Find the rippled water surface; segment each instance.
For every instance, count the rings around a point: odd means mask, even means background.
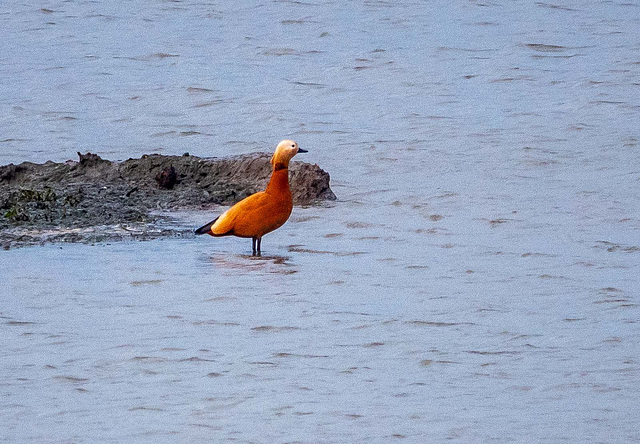
[[[250,258],[250,240],[197,238],[90,245],[51,245],[0,252],[0,440],[7,442],[519,442],[639,442],[640,292],[640,5],[637,1],[537,2],[141,2],[65,1],[39,3],[7,1],[0,6],[0,163],[74,159],[76,151],[91,151],[113,160],[153,153],[219,156],[271,149],[283,137],[293,138],[310,151],[298,159],[317,163],[331,174],[337,203],[295,210],[288,224],[263,239],[263,258]],[[173,225],[196,227],[211,219],[212,213],[173,214]]]

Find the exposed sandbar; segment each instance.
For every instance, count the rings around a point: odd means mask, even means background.
[[[270,154],[260,153],[222,158],[202,158],[185,154],[180,156],[148,155],[120,162],[111,162],[91,153],[79,154],[79,161],[10,164],[0,167],[0,241],[5,248],[44,241],[92,241],[123,237],[132,232],[128,237],[174,235],[173,230],[154,229],[150,227],[159,219],[151,212],[159,210],[183,210],[204,209],[219,205],[230,205],[253,193],[264,189],[271,173]],[[316,165],[295,161],[290,166],[290,182],[295,205],[307,205],[336,198],[329,185],[329,174]],[[131,228],[122,233],[122,225],[136,228]]]

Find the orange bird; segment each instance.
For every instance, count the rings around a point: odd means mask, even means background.
[[[264,235],[282,226],[288,219],[292,211],[292,196],[289,185],[288,170],[289,161],[298,153],[306,153],[307,151],[299,148],[297,143],[291,140],[283,140],[278,144],[270,161],[273,167],[272,175],[265,191],[259,192],[249,196],[234,205],[216,219],[196,230],[195,234],[208,234],[215,237],[232,235],[245,238],[252,238],[252,250],[254,255],[261,255],[261,240]]]

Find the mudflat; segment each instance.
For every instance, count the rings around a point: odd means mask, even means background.
[[[202,158],[185,153],[181,156],[148,155],[119,162],[109,161],[91,153],[79,154],[79,160],[60,163],[50,161],[42,164],[28,162],[0,166],[0,241],[4,248],[45,241],[96,241],[131,236],[154,237],[168,235],[184,235],[191,230],[161,229],[152,226],[159,220],[158,211],[204,209],[218,205],[229,205],[265,188],[271,172],[270,153],[261,153],[221,158]],[[336,200],[329,184],[329,174],[316,165],[294,161],[289,169],[294,205],[309,205],[322,200]],[[121,224],[126,224],[128,229],[123,230]],[[97,232],[94,227],[105,227]]]

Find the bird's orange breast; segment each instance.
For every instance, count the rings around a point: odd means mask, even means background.
[[[241,237],[260,237],[282,226],[288,219],[292,211],[292,198],[288,182],[288,168],[283,168],[273,172],[270,182],[265,191],[256,193],[240,201],[218,218],[211,228],[211,233],[215,236],[235,235]]]

